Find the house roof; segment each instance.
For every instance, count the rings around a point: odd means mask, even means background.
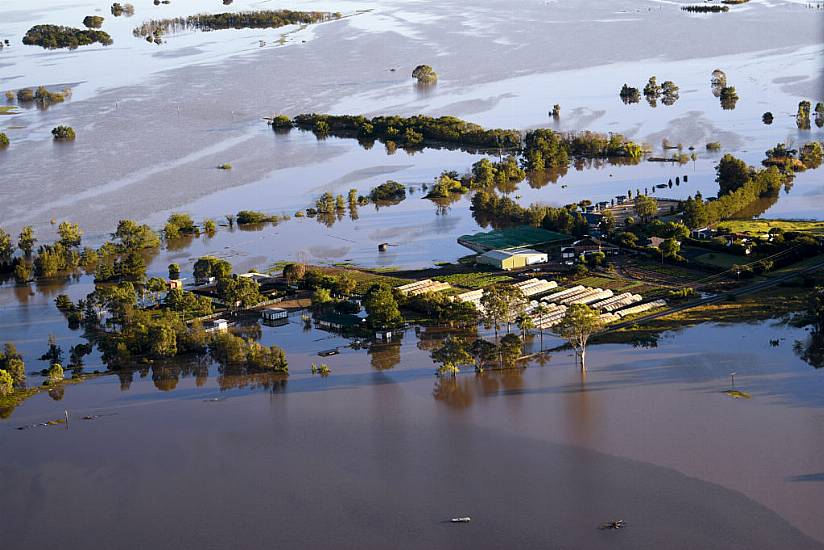
[[[613,248],[616,246],[609,243],[603,241],[594,237],[586,237],[572,243],[574,247],[588,246],[598,246],[608,248]]]
[[[532,249],[524,248],[525,249],[501,250],[491,250],[480,255],[483,257],[501,261],[514,256],[531,256],[535,255],[540,256],[546,256],[546,254]]]

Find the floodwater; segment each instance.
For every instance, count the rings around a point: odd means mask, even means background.
[[[411,185],[432,181],[444,168],[466,170],[475,159],[473,155],[386,155],[380,147],[364,153],[354,141],[336,140],[315,144],[313,136],[274,136],[260,119],[273,113],[317,112],[457,115],[485,125],[523,129],[538,126],[620,132],[649,143],[658,154],[663,140],[695,147],[698,159],[683,166],[643,163],[637,166],[571,171],[553,184],[534,190],[524,182],[517,191],[523,203],[538,201],[553,204],[605,199],[690,173],[692,185],[663,193],[678,198],[699,190],[706,196],[714,195],[713,166],[719,156],[704,151],[706,141],[721,141],[724,148],[757,165],[767,147],[788,139],[797,144],[822,137],[821,128],[799,133],[792,117],[799,100],[824,98],[821,53],[824,46],[824,13],[799,2],[751,2],[720,16],[696,16],[680,11],[676,2],[526,2],[516,10],[501,0],[443,3],[394,0],[385,2],[301,3],[303,9],[338,10],[348,17],[289,33],[294,29],[179,33],[157,47],[131,35],[131,29],[148,18],[184,15],[205,9],[199,3],[184,1],[155,7],[138,5],[133,18],[110,17],[107,2],[50,1],[50,9],[33,9],[27,1],[11,0],[0,19],[0,38],[10,36],[13,46],[0,52],[0,77],[6,90],[43,84],[74,86],[73,99],[44,111],[31,109],[0,119],[13,144],[0,155],[0,219],[10,232],[31,223],[46,239],[54,232],[49,220],[70,218],[83,224],[89,236],[103,237],[124,216],[159,224],[170,210],[188,210],[197,218],[253,207],[270,211],[292,211],[309,205],[323,189],[354,186],[363,191],[389,176]],[[98,11],[107,18],[103,28],[115,38],[114,46],[50,52],[20,44],[18,39],[29,25],[45,22],[76,24],[82,13]],[[678,83],[682,95],[674,106],[623,105],[617,94],[623,82],[640,87],[652,75]],[[776,215],[817,218],[824,209],[817,185],[796,189],[805,199],[777,207]],[[742,96],[734,110],[724,111],[709,89],[709,74],[721,67]],[[408,76],[416,63],[430,62],[441,75],[437,85],[421,91]],[[53,144],[48,131],[57,124],[72,124],[80,135],[73,144]],[[288,3],[237,1],[226,10],[291,7]],[[563,106],[558,124],[546,116],[554,102]],[[761,125],[761,114],[768,109],[777,116],[772,126]],[[226,162],[234,165],[230,175],[214,167]],[[587,47],[579,47],[581,34],[587,35]],[[285,31],[289,37],[283,46],[278,39]],[[386,166],[406,165],[387,174]]]
[[[26,402],[0,425],[0,492],[6,496],[5,537],[23,547],[257,547],[277,541],[278,547],[325,547],[778,548],[819,548],[824,539],[818,511],[822,501],[821,374],[794,357],[791,343],[805,332],[768,323],[726,326],[704,325],[664,337],[656,348],[640,350],[614,344],[591,348],[589,373],[583,379],[566,352],[555,353],[544,366],[437,381],[428,353],[444,334],[409,330],[399,344],[381,344],[323,359],[333,371],[327,379],[308,373],[317,351],[344,344],[347,340],[315,330],[305,331],[298,317],[285,327],[263,327],[262,342],[291,345],[289,380],[232,378],[201,367],[148,369],[125,382],[111,376],[67,388],[60,402],[42,394]],[[71,427],[13,429],[58,417],[68,408]],[[753,395],[749,401],[726,397],[730,372],[737,372],[736,387]],[[599,531],[600,522],[625,519],[624,531]],[[470,525],[451,525],[445,521],[454,516],[472,516]]]
[[[0,494],[4,495],[3,540],[27,548],[319,547],[816,548],[824,544],[821,375],[796,357],[791,346],[806,333],[769,323],[727,326],[705,325],[666,335],[655,349],[607,345],[590,350],[590,373],[583,379],[566,353],[555,353],[546,365],[437,382],[429,352],[444,333],[410,328],[400,342],[350,349],[346,338],[309,328],[294,316],[286,327],[262,327],[260,341],[287,349],[290,378],[234,376],[202,361],[151,366],[130,376],[107,376],[30,399],[0,423]],[[229,259],[239,271],[264,270],[281,260],[418,268],[464,256],[456,237],[480,230],[465,198],[440,206],[422,198],[421,188],[445,169],[463,172],[482,155],[446,150],[389,153],[379,144],[367,151],[353,140],[273,133],[260,117],[305,112],[455,115],[486,126],[617,132],[649,144],[659,157],[665,140],[698,157],[684,165],[585,163],[542,181],[530,180],[504,191],[522,204],[596,201],[681,178],[680,184],[654,191],[663,198],[715,195],[714,165],[725,151],[756,165],[771,145],[824,139],[823,130],[798,131],[793,117],[799,100],[824,101],[824,12],[801,1],[754,0],[723,15],[692,15],[677,9],[685,2],[489,0],[438,2],[413,0],[300,2],[300,9],[341,11],[345,18],[305,28],[178,33],[159,46],[131,36],[131,29],[150,18],[183,16],[201,11],[295,8],[290,2],[237,0],[230,6],[183,0],[159,6],[137,1],[134,17],[110,17],[108,0],[5,1],[0,9],[0,37],[13,45],[0,51],[0,91],[35,85],[72,86],[74,95],[63,104],[0,116],[0,128],[13,142],[0,156],[0,224],[12,234],[31,223],[43,242],[54,236],[53,220],[70,219],[84,227],[88,244],[98,244],[127,216],[160,228],[171,211],[188,211],[198,221],[250,208],[284,216],[308,208],[322,192],[367,191],[390,178],[416,188],[403,203],[378,209],[369,204],[326,225],[305,217],[252,229],[220,227],[216,235],[175,243],[150,260],[149,275],[164,275],[171,261],[188,270],[205,253]],[[35,285],[0,284],[0,342],[15,341],[31,370],[39,370],[49,333],[64,350],[85,341],[53,306],[60,292],[78,300],[94,288],[89,276]],[[19,43],[26,28],[41,23],[75,25],[93,13],[102,15],[115,44],[52,52]],[[821,171],[807,171],[764,215],[824,219]],[[617,93],[624,82],[640,88],[652,74],[680,85],[680,98],[674,106],[623,105]],[[722,68],[741,98],[734,110],[723,110],[710,89],[710,72]],[[408,76],[419,63],[430,63],[441,76],[436,86],[417,88]],[[328,379],[309,374],[318,351],[338,346]],[[59,123],[75,126],[79,138],[72,144],[54,144],[48,131]],[[731,371],[752,400],[732,400],[724,394]],[[71,427],[13,429],[60,417],[68,408]],[[601,521],[626,520],[624,531],[599,531]],[[96,351],[86,358],[86,371],[104,368]],[[444,520],[469,515],[470,525],[451,525]],[[546,115],[555,102],[562,106],[560,121]],[[707,153],[708,141],[721,141],[722,153]],[[775,113],[773,125],[761,124],[763,111]]]

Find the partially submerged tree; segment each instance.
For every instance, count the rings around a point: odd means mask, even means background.
[[[450,335],[440,347],[434,350],[431,355],[434,361],[441,364],[437,371],[439,376],[443,376],[448,375],[454,377],[459,373],[460,366],[473,363],[473,358],[466,350],[465,342]]]
[[[413,78],[416,78],[419,83],[432,83],[438,80],[437,74],[430,65],[419,65],[413,70],[412,74]]]
[[[381,284],[376,284],[371,287],[364,297],[364,306],[368,314],[367,321],[372,328],[387,329],[395,328],[403,323],[404,320],[398,308],[398,304],[391,290],[388,286]]]
[[[494,328],[496,341],[500,327],[505,324],[509,327],[523,310],[526,304],[526,300],[520,290],[510,285],[497,284],[486,288],[480,302],[484,309],[483,317],[484,325],[488,328]]]
[[[55,140],[70,141],[76,139],[76,134],[73,128],[68,126],[61,125],[53,128],[51,132]]]
[[[590,337],[603,328],[604,324],[597,311],[584,304],[572,304],[568,308],[564,317],[555,328],[556,333],[561,337],[567,340],[580,360],[581,369],[586,371],[586,348]]]

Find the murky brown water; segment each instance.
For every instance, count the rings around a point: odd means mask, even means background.
[[[808,548],[823,544],[822,375],[799,361],[790,347],[804,332],[771,326],[698,327],[664,339],[656,350],[604,345],[591,350],[591,370],[584,381],[566,354],[555,354],[546,366],[437,382],[428,353],[442,333],[408,331],[401,343],[376,345],[327,359],[333,374],[325,380],[308,373],[317,352],[349,341],[314,329],[305,332],[295,318],[287,327],[263,328],[262,342],[287,348],[292,374],[287,380],[223,375],[210,365],[179,363],[66,387],[59,401],[38,394],[0,422],[0,493],[4,496],[2,540],[12,548],[226,548],[295,547]],[[14,37],[14,48],[0,52],[1,88],[75,82],[75,97],[61,106],[0,119],[14,144],[0,155],[0,219],[10,232],[29,222],[48,240],[51,218],[69,218],[85,227],[90,244],[103,240],[119,218],[132,217],[160,226],[170,210],[186,209],[198,220],[250,208],[286,215],[309,206],[321,192],[366,191],[389,178],[419,187],[446,169],[465,170],[479,157],[454,150],[388,154],[379,146],[366,152],[352,140],[317,140],[310,134],[274,135],[259,119],[266,114],[315,111],[455,115],[489,126],[525,128],[550,124],[546,112],[554,102],[563,105],[559,130],[619,131],[659,148],[663,139],[695,145],[700,158],[683,166],[662,165],[574,167],[553,182],[523,182],[509,193],[523,204],[602,200],[689,174],[689,182],[659,192],[666,197],[715,194],[714,156],[700,149],[711,139],[755,165],[777,141],[822,139],[821,129],[799,133],[792,118],[799,99],[821,100],[822,15],[796,2],[752,2],[723,17],[689,16],[662,2],[527,2],[515,9],[500,0],[423,4],[413,1],[308,3],[300,9],[374,10],[295,34],[285,48],[272,46],[280,32],[188,33],[157,47],[129,36],[130,28],[147,18],[181,15],[196,7],[190,0],[139,9],[135,18],[106,21],[116,46],[57,53],[22,47],[17,39],[32,23],[73,23],[111,3],[53,0],[50,9],[15,0],[0,8],[0,38]],[[328,227],[304,218],[252,231],[221,229],[215,237],[177,243],[153,258],[151,275],[163,275],[171,261],[187,266],[204,253],[227,257],[240,272],[285,259],[418,268],[464,255],[455,238],[478,229],[464,198],[441,210],[417,194],[398,205],[376,211],[370,205]],[[31,370],[40,370],[49,332],[64,349],[84,341],[52,305],[61,291],[76,300],[92,290],[90,279],[0,288],[0,342],[15,341]],[[819,173],[807,171],[769,211],[768,215],[819,218],[824,210]],[[652,73],[681,85],[681,97],[674,107],[623,106],[616,93],[624,81],[640,86]],[[721,66],[743,97],[734,111],[723,111],[709,91],[708,74]],[[426,91],[409,84],[408,73],[419,62],[432,62],[442,78]],[[64,122],[80,130],[75,144],[52,144],[47,130]],[[731,371],[753,400],[733,401],[722,394]],[[13,429],[59,417],[68,408],[72,427]],[[624,531],[598,531],[601,521],[625,519]],[[759,123],[766,109],[777,115],[772,127]],[[470,525],[451,525],[444,520],[467,514]],[[98,355],[90,355],[86,370],[102,368]],[[376,252],[380,241],[395,244],[386,254]],[[229,10],[260,6],[237,0]],[[236,167],[228,173],[213,167],[226,161]],[[769,338],[784,338],[776,349],[766,345]]]
[[[816,548],[824,538],[818,512],[822,501],[821,376],[795,357],[790,344],[804,332],[763,324],[748,326],[701,326],[664,339],[655,350],[611,345],[592,348],[588,376],[583,380],[566,353],[555,354],[544,367],[437,381],[428,354],[430,337],[407,332],[400,346],[364,351],[349,350],[325,360],[333,370],[328,378],[313,377],[307,370],[317,351],[346,341],[318,331],[304,332],[296,319],[288,327],[263,328],[263,342],[289,344],[292,376],[268,389],[225,377],[202,377],[163,369],[136,376],[123,388],[114,376],[67,388],[61,402],[35,396],[0,424],[0,492],[6,496],[5,536],[23,547],[258,547],[276,542],[279,547],[429,547]],[[64,407],[71,413],[71,426],[18,430],[14,427],[61,416]],[[726,398],[729,371],[737,371],[736,386],[753,394],[751,401]],[[599,522],[623,518],[629,526],[623,531],[598,531]],[[470,525],[450,525],[444,520],[466,514],[474,519]],[[768,338],[781,338],[780,347],[769,347]]]

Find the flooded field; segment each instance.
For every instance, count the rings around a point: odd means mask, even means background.
[[[148,276],[167,277],[169,263],[178,263],[187,278],[196,259],[207,254],[231,261],[236,272],[276,270],[282,261],[409,269],[428,268],[467,255],[457,237],[485,229],[473,216],[468,195],[438,204],[422,197],[444,169],[464,173],[479,159],[499,154],[440,149],[408,151],[301,131],[273,132],[262,117],[308,113],[456,116],[489,128],[614,132],[648,146],[652,157],[687,154],[685,163],[584,161],[497,190],[523,205],[603,201],[649,189],[659,199],[717,195],[716,165],[727,151],[756,167],[778,142],[796,147],[824,137],[823,128],[798,129],[795,116],[800,100],[824,101],[824,5],[804,1],[752,0],[723,14],[690,14],[679,9],[687,1],[433,0],[258,1],[174,0],[169,4],[133,1],[135,14],[115,17],[102,0],[4,0],[0,19],[0,92],[41,85],[73,90],[66,102],[41,108],[0,97],[0,128],[12,143],[0,152],[0,226],[13,235],[32,224],[41,243],[53,240],[59,220],[80,223],[88,246],[102,245],[123,217],[160,229],[173,211],[220,224],[215,235],[173,240],[145,258]],[[228,373],[206,359],[160,362],[38,394],[0,420],[0,494],[4,495],[3,538],[15,548],[257,548],[268,545],[289,548],[824,548],[824,527],[819,518],[824,497],[823,374],[802,361],[792,347],[808,333],[776,322],[699,326],[665,334],[654,348],[602,344],[589,349],[590,370],[584,377],[564,350],[526,368],[438,379],[430,354],[448,332],[415,324],[392,342],[358,341],[308,325],[295,310],[284,327],[249,324],[243,329],[261,343],[286,349],[290,376]],[[39,386],[49,334],[65,352],[86,340],[54,306],[59,293],[78,301],[95,288],[91,274],[18,285],[9,275],[0,281],[0,343],[14,342],[26,362],[30,387]],[[132,34],[134,29],[151,19],[261,9],[340,11],[341,18],[303,26],[168,33],[159,45]],[[81,25],[87,15],[101,15],[114,44],[57,51],[22,45],[21,38],[33,24]],[[799,173],[776,200],[763,201],[761,216],[824,220],[822,169]],[[365,194],[388,179],[407,185],[408,197],[397,205],[348,209],[327,220],[297,216],[325,192]],[[681,87],[675,104],[623,103],[618,93],[624,83],[641,88],[651,75]],[[290,218],[275,224],[229,228],[225,216],[248,208]],[[713,69],[722,69],[740,97],[734,109],[724,109],[709,84]],[[419,87],[409,75],[421,63],[431,64],[440,76],[436,85]],[[55,143],[49,131],[63,123],[79,132],[74,143]],[[97,349],[85,357],[84,373],[107,369]],[[727,397],[732,372],[752,400]],[[310,365],[323,361],[332,369],[328,377],[311,374]],[[621,519],[624,530],[598,530],[600,524]],[[61,418],[68,410],[69,426],[39,424]],[[471,524],[452,525],[449,518],[471,516]],[[334,348],[341,353],[321,360],[317,352]]]
[[[0,426],[1,463],[0,490],[9,497],[7,536],[29,547],[79,548],[102,543],[122,547],[231,544],[251,545],[275,537],[281,546],[346,547],[517,546],[657,548],[819,548],[824,537],[818,517],[822,445],[816,426],[821,417],[821,375],[793,355],[791,343],[805,333],[767,323],[747,326],[705,325],[668,336],[656,348],[642,351],[615,345],[593,347],[589,374],[583,379],[567,353],[555,353],[545,366],[436,381],[428,352],[443,334],[408,331],[399,344],[385,344],[324,359],[333,371],[327,379],[308,373],[317,351],[348,342],[317,330],[304,331],[298,317],[285,327],[263,327],[262,341],[290,346],[290,378],[245,379],[217,374],[213,367],[153,367],[124,381],[111,376],[68,388],[59,402],[42,395],[28,401]],[[70,427],[13,429],[60,416],[70,410]],[[730,372],[738,372],[735,386],[753,394],[749,401],[726,397]],[[629,527],[623,532],[598,531],[600,522],[623,518]],[[443,522],[457,515],[472,515],[470,526],[454,526]],[[82,528],[92,514],[100,529]],[[780,347],[770,347],[767,339],[781,339]],[[180,513],[198,501],[197,511]]]

